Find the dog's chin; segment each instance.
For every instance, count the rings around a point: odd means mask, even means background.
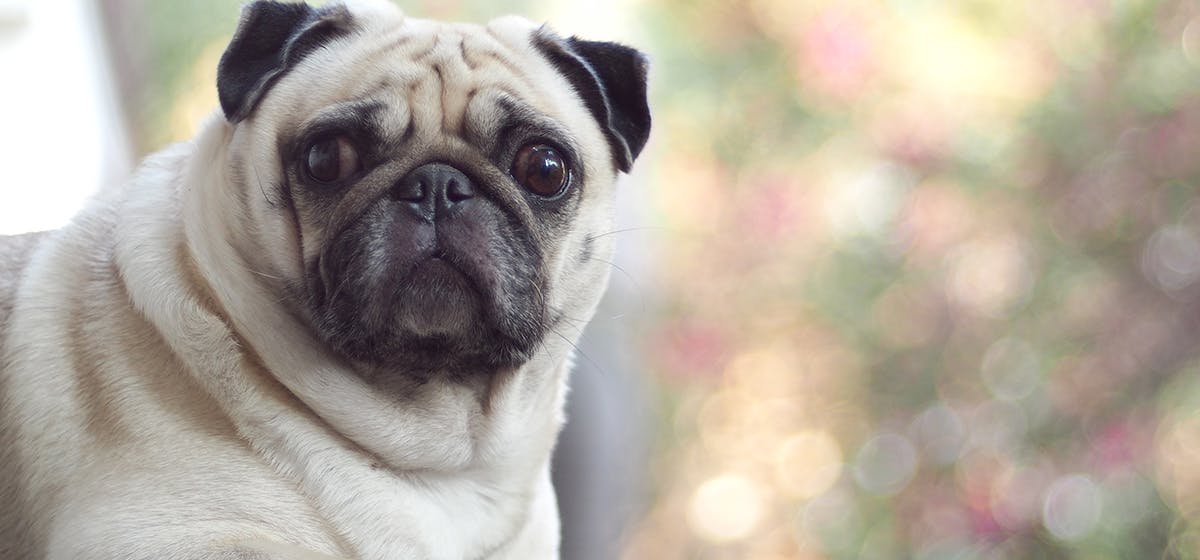
[[[468,276],[448,260],[434,257],[416,265],[401,291],[404,295],[397,299],[394,315],[399,328],[398,332],[416,338],[438,339],[443,338],[450,339],[467,337],[471,334],[475,326],[486,319],[483,314],[481,295]]]
[[[468,274],[448,260],[432,257],[414,266],[408,277],[394,285],[392,298],[352,298],[363,303],[352,309],[327,310],[315,327],[325,342],[374,380],[397,376],[414,377],[421,380],[442,377],[456,378],[485,376],[516,368],[530,359],[544,332],[540,321],[529,321],[503,315],[507,309],[527,309],[520,316],[541,316],[530,312],[536,305],[498,305]]]

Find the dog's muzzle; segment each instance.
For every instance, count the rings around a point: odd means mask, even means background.
[[[489,361],[488,366],[510,365],[526,358],[542,334],[545,312],[539,281],[540,256],[530,239],[472,177],[457,167],[441,162],[426,162],[402,176],[351,225],[337,235],[326,251],[324,296],[318,305],[319,329],[328,341],[354,358],[387,364],[395,360],[428,369],[447,358]]]

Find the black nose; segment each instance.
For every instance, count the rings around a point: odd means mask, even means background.
[[[392,190],[391,199],[410,203],[427,213],[434,214],[438,210],[449,210],[475,196],[475,189],[470,179],[463,173],[450,165],[439,163],[429,163],[420,166],[410,172],[401,179]]]

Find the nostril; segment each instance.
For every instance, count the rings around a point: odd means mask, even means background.
[[[460,202],[474,196],[474,191],[469,182],[463,181],[458,178],[450,177],[446,185],[446,195],[448,200],[452,202]]]
[[[454,167],[440,163],[427,163],[411,171],[395,184],[389,193],[389,198],[396,201],[431,207],[456,205],[476,196],[475,188],[470,178]]]

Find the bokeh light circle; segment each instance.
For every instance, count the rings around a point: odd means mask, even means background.
[[[765,512],[764,496],[759,486],[746,477],[738,474],[725,474],[706,481],[696,489],[689,504],[688,515],[689,524],[696,535],[708,541],[718,543],[735,541],[748,537],[758,525]]]
[[[1095,483],[1085,475],[1076,474],[1061,478],[1053,483],[1046,492],[1043,504],[1043,524],[1048,531],[1057,538],[1064,541],[1075,541],[1089,534],[1096,526],[1100,518],[1101,510],[1101,495]]]
[[[886,433],[874,437],[861,447],[856,457],[854,468],[854,476],[860,487],[871,493],[879,495],[891,495],[903,489],[914,475],[917,465],[915,448],[908,439],[897,434]]]
[[[842,461],[842,452],[836,440],[828,432],[817,430],[800,432],[786,440],[780,447],[776,456],[776,469],[778,478],[784,491],[790,496],[801,499],[810,499],[828,490],[838,479],[841,473]]]

